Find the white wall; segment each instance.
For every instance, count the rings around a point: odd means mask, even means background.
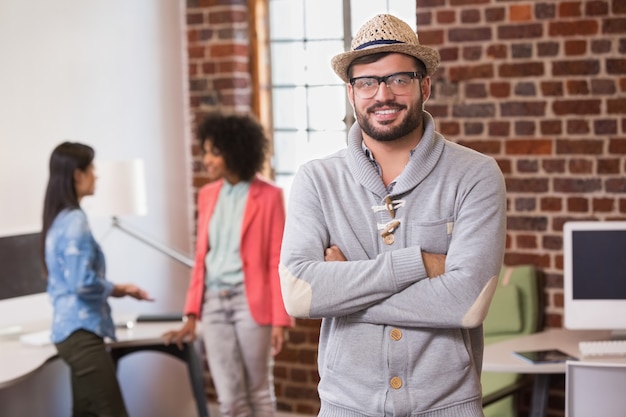
[[[53,148],[63,140],[79,141],[92,145],[96,150],[96,159],[116,160],[142,158],[146,168],[148,213],[145,217],[124,218],[125,222],[171,248],[189,254],[192,248],[192,208],[189,113],[187,95],[184,0],[0,0],[0,237],[39,231],[49,155]],[[189,269],[140,242],[116,230],[111,230],[106,219],[93,218],[90,225],[105,251],[109,279],[115,282],[134,282],[150,291],[157,300],[153,303],[140,303],[134,300],[112,300],[112,308],[116,314],[126,314],[181,311],[189,278]],[[161,374],[166,361],[140,359],[133,365],[130,357],[119,374],[127,395],[133,396],[132,387],[152,385],[156,393],[166,381],[169,391],[179,390],[176,380],[163,381]],[[10,303],[11,312],[4,312],[0,301],[1,327],[24,317],[14,303]],[[45,297],[25,297],[38,302],[27,307],[32,318],[36,309],[44,318],[50,315]],[[12,401],[33,401],[26,392],[23,399],[19,394],[11,395]],[[40,395],[37,402],[47,403],[47,399]],[[67,374],[61,373],[55,376],[64,380]],[[152,399],[140,398],[146,403],[156,402]],[[182,375],[186,377],[185,369],[181,362]]]
[[[192,237],[191,172],[186,82],[184,1],[160,0],[31,0],[1,0],[0,6],[0,171],[0,236],[39,231],[41,224],[41,211],[50,152],[60,142],[66,140],[85,142],[96,148],[96,159],[108,160],[142,158],[146,166],[148,216],[123,219],[157,241],[188,254],[191,250]],[[108,219],[91,219],[92,227],[105,252],[109,279],[116,282],[135,282],[149,290],[158,299],[155,304],[140,303],[130,300],[113,301],[113,310],[146,312],[181,309],[188,278],[188,269],[141,243],[117,231],[109,232]]]

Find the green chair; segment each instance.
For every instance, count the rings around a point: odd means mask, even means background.
[[[531,265],[522,265],[511,267],[503,267],[500,273],[498,286],[484,322],[485,343],[487,344],[537,332],[540,326],[542,309],[541,305],[538,278],[535,267]],[[516,417],[517,413],[515,394],[528,384],[528,376],[512,373],[483,372],[481,379],[483,390],[483,400],[485,417]]]

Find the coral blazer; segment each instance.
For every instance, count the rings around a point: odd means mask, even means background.
[[[286,313],[281,292],[278,268],[285,218],[284,200],[282,190],[269,181],[257,175],[251,182],[244,212],[240,240],[240,252],[243,265],[244,285],[251,314],[255,321],[261,325],[284,326],[291,326],[294,320]],[[198,197],[198,212],[195,263],[192,272],[184,310],[186,314],[194,314],[200,320],[205,288],[205,256],[209,250],[208,229],[224,180],[220,179],[201,188]]]

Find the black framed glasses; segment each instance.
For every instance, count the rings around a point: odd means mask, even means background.
[[[394,95],[407,95],[411,93],[412,82],[415,78],[421,80],[424,76],[417,72],[399,72],[382,77],[370,76],[352,77],[349,81],[357,95],[362,98],[367,99],[374,97],[377,93],[381,83],[384,82]]]

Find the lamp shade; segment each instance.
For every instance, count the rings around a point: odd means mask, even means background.
[[[95,172],[97,177],[94,195],[85,197],[81,203],[82,208],[91,216],[109,217],[127,215],[137,215],[141,216],[147,214],[147,205],[145,175],[143,159],[133,159],[131,160],[109,161],[94,161]]]

